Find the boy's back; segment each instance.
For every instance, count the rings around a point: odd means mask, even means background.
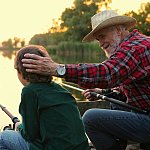
[[[88,141],[84,131],[83,123],[74,98],[73,98],[69,92],[56,83],[52,82],[53,83],[32,83],[22,89],[22,100],[20,104],[20,108],[19,110],[23,118],[23,123],[25,134],[21,133],[28,141],[32,142],[30,149],[60,150],[89,150]],[[22,128],[21,126],[20,130],[21,132]]]

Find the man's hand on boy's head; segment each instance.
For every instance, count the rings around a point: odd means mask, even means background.
[[[56,76],[57,75],[56,72],[56,68],[60,65],[56,63],[51,59],[51,57],[50,56],[42,57],[35,54],[25,54],[24,57],[25,55],[25,59],[22,59],[23,65],[26,69],[27,72],[38,73],[38,74],[47,75],[52,75]]]

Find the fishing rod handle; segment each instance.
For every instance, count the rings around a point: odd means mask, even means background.
[[[13,119],[12,117],[13,127],[12,129],[15,130],[15,126],[17,122],[21,122],[20,121],[17,117],[14,117]]]
[[[7,107],[3,107],[1,108],[11,119],[15,117],[5,108]]]
[[[17,117],[13,117],[12,120],[12,121],[14,124],[18,122],[20,122],[20,121]]]
[[[90,92],[90,94],[91,96],[96,98],[99,99],[105,100],[105,98],[106,96],[99,94],[95,92]]]
[[[119,100],[112,98],[110,98],[106,96],[93,92],[91,92],[91,96],[93,96],[97,98],[98,100],[98,98],[104,100],[108,101],[115,104],[125,107],[134,111],[140,112],[141,113],[148,114],[149,112],[140,108],[133,106]]]

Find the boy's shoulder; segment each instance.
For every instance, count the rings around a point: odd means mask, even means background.
[[[62,93],[66,93],[71,94],[68,90],[55,82],[52,81],[51,83],[30,83],[22,89],[22,91],[27,92],[39,92],[50,91],[48,92],[53,93],[53,92],[56,93],[56,92],[60,93],[58,92]]]

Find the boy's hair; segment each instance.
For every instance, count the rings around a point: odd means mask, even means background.
[[[14,62],[15,70],[16,68],[18,72],[22,74],[23,78],[27,80],[29,82],[51,82],[52,78],[53,77],[49,75],[49,76],[42,75],[34,73],[27,72],[25,67],[23,66],[22,59],[26,57],[23,56],[27,53],[34,54],[44,57],[47,55],[48,55],[48,53],[44,47],[43,46],[35,45],[29,45],[27,46],[26,46],[22,48],[18,51],[17,52],[15,59],[15,64]]]

